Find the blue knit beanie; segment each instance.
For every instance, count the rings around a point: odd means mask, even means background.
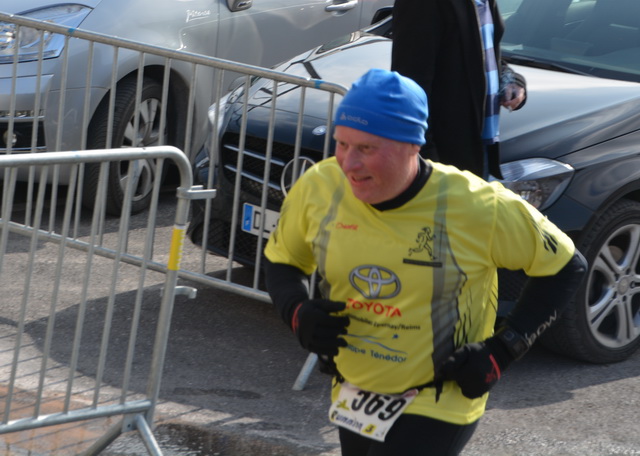
[[[428,108],[426,95],[422,88],[412,80],[397,73],[381,69],[371,69],[354,83],[341,102],[336,112],[335,125],[346,126],[397,141],[421,145],[425,143],[425,133],[427,128]]]

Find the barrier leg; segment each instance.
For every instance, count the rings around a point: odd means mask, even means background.
[[[162,456],[162,452],[146,420],[143,415],[140,414],[135,417],[135,424],[138,431],[148,451],[149,455],[154,456]]]
[[[303,366],[300,371],[292,389],[298,391],[303,390],[306,383],[317,361],[317,355],[314,353],[310,353],[307,358]]]
[[[85,451],[82,454],[82,456],[94,456],[99,454],[105,449],[122,434],[122,431],[125,420],[123,419],[114,425]]]

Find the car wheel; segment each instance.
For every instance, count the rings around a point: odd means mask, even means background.
[[[621,200],[608,209],[577,246],[589,262],[589,272],[574,300],[563,314],[559,321],[544,334],[542,341],[544,345],[554,350],[582,360],[597,363],[610,363],[625,360],[640,347],[640,203],[629,200]]]
[[[136,90],[136,78],[130,78],[119,83],[115,99],[111,148],[132,147],[146,147],[167,144],[167,133],[159,131],[162,96],[162,85],[151,78],[144,78],[139,108],[135,110]],[[155,179],[159,178],[154,160],[136,160],[132,161],[114,162],[110,164],[107,191],[106,209],[108,214],[119,215],[122,208],[128,179],[133,178],[133,195],[131,203],[131,213],[139,213],[149,206]],[[98,109],[90,125],[88,137],[88,150],[105,148],[108,128],[109,104],[107,99]],[[87,167],[85,175],[85,201],[88,207],[93,207],[98,183],[99,165],[92,165]],[[135,129],[136,118],[138,123]]]

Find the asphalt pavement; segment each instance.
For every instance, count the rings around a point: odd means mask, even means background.
[[[158,408],[156,435],[161,447],[166,446],[169,454],[218,455],[269,455],[287,456],[340,455],[336,429],[327,420],[331,378],[314,368],[302,391],[292,388],[308,355],[269,304],[211,288],[199,286],[197,297],[192,300],[177,296],[160,397],[162,401]],[[130,454],[134,439],[122,437],[105,452],[110,456]],[[250,273],[241,267],[235,274]]]

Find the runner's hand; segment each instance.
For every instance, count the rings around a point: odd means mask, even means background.
[[[322,355],[335,356],[338,352],[338,348],[347,346],[346,340],[339,336],[347,333],[346,328],[349,324],[349,318],[345,316],[335,316],[330,313],[341,311],[346,308],[345,303],[321,299],[306,300],[299,304],[294,311],[291,323],[292,330],[298,338],[302,347],[312,352]]]
[[[456,351],[440,366],[438,380],[453,380],[457,382],[464,396],[471,399],[479,398],[489,391],[499,380],[503,372],[514,359],[500,341],[494,337],[481,342],[467,344]]]

